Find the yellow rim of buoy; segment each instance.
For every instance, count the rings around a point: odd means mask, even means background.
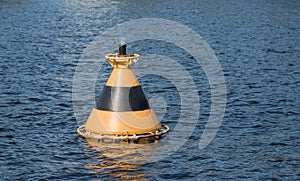
[[[85,129],[85,125],[81,125],[77,130],[77,133],[81,136],[90,139],[102,139],[121,140],[138,140],[141,138],[152,138],[152,137],[156,138],[160,138],[163,134],[167,133],[170,129],[167,125],[162,125],[162,128],[159,130],[152,132],[145,133],[141,134],[127,134],[126,130],[124,131],[123,131],[122,135],[104,134],[95,133],[86,131]]]

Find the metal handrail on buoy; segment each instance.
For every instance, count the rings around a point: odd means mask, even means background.
[[[107,54],[105,57],[114,68],[126,68],[131,67],[138,61],[139,55],[140,54],[129,54],[125,55],[113,54]]]
[[[134,142],[138,142],[139,139],[144,138],[150,138],[159,139],[163,134],[167,133],[170,129],[167,125],[162,125],[162,128],[153,132],[151,132],[140,134],[128,134],[128,131],[126,135],[122,134],[120,135],[106,134],[101,134],[97,133],[89,132],[85,130],[85,125],[81,125],[77,130],[77,133],[81,136],[88,139],[99,139],[97,140],[105,139],[118,140],[122,140],[126,142],[130,142],[131,140]]]

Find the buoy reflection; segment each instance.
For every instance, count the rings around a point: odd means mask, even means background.
[[[152,155],[159,145],[155,143],[147,144],[137,144],[124,142],[116,143],[107,141],[92,139],[86,139],[86,143],[88,147],[95,151],[99,153],[98,158],[98,163],[94,164],[90,164],[85,167],[89,168],[95,174],[100,177],[103,175],[108,175],[115,178],[119,178],[123,180],[144,180],[145,173],[140,173],[140,168]]]

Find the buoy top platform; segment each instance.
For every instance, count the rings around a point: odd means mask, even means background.
[[[138,61],[139,55],[137,54],[126,54],[126,44],[121,42],[118,54],[109,54],[105,56],[108,61],[114,68],[96,103],[96,107],[91,112],[85,125],[81,126],[77,129],[78,134],[84,137],[89,138],[102,140],[105,139],[109,139],[117,141],[123,140],[129,142],[151,141],[154,141],[160,138],[164,134],[169,131],[169,127],[161,125],[154,111],[150,106],[147,98],[145,95],[143,90],[132,69],[133,65]]]

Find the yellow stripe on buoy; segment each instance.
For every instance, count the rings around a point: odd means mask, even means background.
[[[161,126],[153,110],[148,109],[143,111],[116,112],[93,109],[87,121],[86,127],[85,127],[87,131],[96,133],[101,134],[108,134],[121,135],[125,132],[128,134],[141,134],[155,131],[160,129]]]
[[[136,77],[132,69],[124,69],[114,68],[106,84],[106,86],[119,87],[131,87],[140,85],[139,82]]]

